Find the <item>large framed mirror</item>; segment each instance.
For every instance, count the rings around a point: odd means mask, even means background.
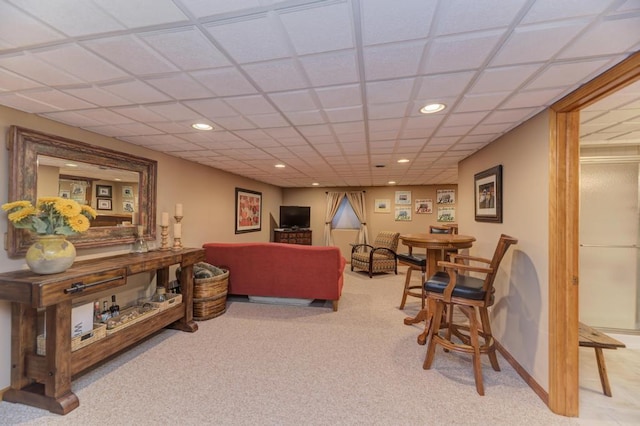
[[[38,197],[49,196],[67,197],[94,208],[98,215],[87,232],[68,237],[77,248],[91,248],[134,243],[136,226],[143,226],[145,239],[156,239],[156,196],[157,162],[152,160],[12,125],[9,130],[7,147],[10,152],[9,189],[9,201],[28,200],[35,203]],[[29,231],[8,226],[7,252],[10,257],[21,257],[35,240]]]

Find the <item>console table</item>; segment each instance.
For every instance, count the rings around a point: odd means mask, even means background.
[[[274,230],[274,241],[279,243],[283,243],[305,245],[312,245],[312,230],[295,230],[281,229],[279,230]]]
[[[137,254],[127,254],[76,262],[64,273],[48,275],[39,275],[27,270],[14,271],[0,274],[0,299],[11,301],[11,387],[4,394],[3,399],[10,402],[26,404],[46,409],[56,414],[66,414],[79,406],[79,398],[71,391],[71,378],[102,360],[117,353],[153,333],[168,326],[184,331],[195,332],[198,328],[193,319],[193,264],[205,260],[204,249],[188,249],[159,251]],[[170,265],[180,265],[182,302],[174,306],[75,351],[71,352],[71,316],[73,299],[126,285],[128,276],[149,271],[156,271],[157,285],[167,287],[169,282],[169,269]],[[38,355],[36,349],[38,309],[43,309],[46,321],[46,355]]]

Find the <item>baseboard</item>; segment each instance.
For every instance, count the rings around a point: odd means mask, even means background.
[[[500,353],[514,369],[525,382],[548,407],[549,405],[549,397],[548,392],[543,389],[537,382],[516,360],[500,343],[496,341],[496,348]]]

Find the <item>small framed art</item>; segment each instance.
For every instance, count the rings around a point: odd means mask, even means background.
[[[262,193],[239,188],[236,188],[236,208],[235,231],[236,234],[249,232],[256,232],[261,230],[261,209]]]
[[[502,214],[502,164],[481,172],[474,175],[475,220],[481,222],[489,222],[502,223],[503,219]]]
[[[110,199],[103,199],[99,198],[98,200],[97,198],[97,209],[100,210],[112,210],[112,200]]]

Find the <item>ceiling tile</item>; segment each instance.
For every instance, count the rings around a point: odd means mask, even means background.
[[[258,95],[252,95],[254,96],[233,97],[225,99],[225,102],[237,111],[242,114],[250,115],[259,114],[275,113],[276,111],[272,105],[262,96]]]
[[[148,33],[142,34],[140,37],[168,59],[177,67],[185,71],[229,66],[232,63],[196,28],[190,27],[185,29]]]
[[[498,66],[519,64],[543,61],[547,61],[552,58],[565,46],[581,31],[586,27],[587,23],[583,21],[569,21],[519,27],[514,30],[505,43],[500,48],[498,52],[492,60],[491,66]]]
[[[526,2],[526,0],[511,0],[507,1],[497,0],[484,0],[481,2],[470,2],[466,0],[448,0],[440,5],[442,9],[439,11],[438,18],[436,22],[436,31],[437,35],[460,33],[496,28],[505,27],[511,24]]]
[[[31,80],[23,77],[18,74],[12,72],[4,69],[0,69],[0,91],[16,91],[34,88],[38,87],[42,87],[42,85]]]
[[[527,90],[534,89],[544,89],[556,87],[565,87],[572,84],[577,86],[579,82],[584,81],[588,77],[602,71],[602,68],[609,63],[608,59],[595,60],[567,63],[562,63],[550,65],[525,87]]]
[[[93,86],[83,86],[81,87],[75,87],[62,89],[62,91],[76,97],[84,100],[98,106],[104,107],[128,104],[130,102],[121,97],[115,95],[101,88]]]
[[[362,11],[363,43],[368,45],[424,38],[428,36],[435,9],[437,2],[433,0],[405,0],[394,3],[393,7],[388,7],[388,0],[368,0],[360,3]]]
[[[321,103],[324,108],[330,108],[350,106],[358,106],[362,105],[362,93],[359,85],[345,85],[343,86],[337,86],[321,88],[316,89],[315,91]]]
[[[586,33],[581,35],[580,39],[575,41],[562,51],[559,58],[573,58],[583,56],[607,55],[616,54],[622,51],[626,51],[630,53],[638,47],[639,41],[640,16],[623,19],[616,17],[601,21],[594,24]]]
[[[168,120],[174,121],[193,120],[200,118],[199,114],[198,114],[191,109],[179,103],[167,103],[165,104],[154,104],[146,106],[150,111],[163,116]]]
[[[116,65],[128,71],[137,75],[147,75],[164,73],[177,71],[178,69],[166,59],[135,37],[128,35],[120,36],[91,40],[81,43],[85,46],[109,60]]]
[[[531,7],[525,16],[522,20],[524,24],[563,19],[581,17],[600,14],[611,6],[616,1],[608,0],[565,0],[561,1],[553,0],[537,0]]]
[[[179,1],[192,13],[197,17],[202,17],[223,14],[236,11],[241,11],[261,6],[261,2],[258,0],[235,0],[226,2],[222,1],[190,0],[181,0]]]
[[[98,6],[129,28],[141,27],[161,24],[182,22],[188,19],[171,0],[138,0],[134,1],[128,0],[93,0]]]
[[[20,47],[26,47],[41,43],[51,42],[62,39],[63,35],[8,3],[4,2],[0,4],[0,16],[2,16],[2,25],[0,25],[0,49],[6,49]]]
[[[104,12],[93,3],[85,0],[48,1],[32,0],[20,0],[17,4],[19,7],[28,12],[33,16],[47,23],[56,29],[72,37],[94,34],[125,29],[121,24],[108,14]]]
[[[281,60],[262,63],[244,65],[243,68],[258,85],[263,91],[268,92],[283,91],[303,88],[307,86],[305,77],[294,60]]]
[[[23,92],[22,95],[26,97],[51,106],[51,110],[55,110],[70,109],[72,110],[95,107],[96,106],[57,90],[49,89],[35,89],[27,92]]]
[[[542,64],[533,64],[531,65],[524,65],[509,67],[505,67],[486,69],[480,75],[469,90],[469,93],[477,94],[506,91],[512,91],[521,87],[527,79],[529,79],[534,73],[542,68]]]
[[[233,96],[257,93],[257,91],[253,84],[247,80],[243,74],[238,70],[234,68],[220,68],[194,72],[190,73],[193,77],[204,85],[213,93],[219,96]]]
[[[241,64],[289,57],[292,53],[286,40],[286,35],[274,16],[260,14],[217,23],[205,26],[205,30],[209,32],[225,51],[232,56],[234,60]]]
[[[358,68],[355,51],[344,51],[327,54],[321,54],[302,57],[299,61],[306,73],[310,81],[312,86],[327,86],[337,84],[344,84],[357,82],[359,78],[358,73]]]
[[[139,103],[143,104],[147,103],[168,101],[170,98],[148,85],[140,81],[134,80],[132,81],[128,81],[99,85],[100,88],[105,91],[134,103]]]
[[[314,99],[310,90],[299,90],[297,91],[274,93],[267,95],[275,104],[282,111],[315,110],[319,108]]]
[[[488,60],[489,56],[495,48],[503,33],[502,31],[491,31],[487,32],[466,34],[459,36],[453,36],[438,38],[433,41],[429,48],[426,64],[423,69],[424,73],[428,74],[476,69]]]
[[[302,9],[287,10],[279,15],[297,54],[301,55],[319,53],[350,48],[354,47],[354,37],[349,3],[343,2],[339,3],[327,3],[316,6]]]
[[[365,47],[363,51],[365,75],[368,80],[372,80],[413,76],[417,75],[424,48],[424,43],[420,42],[405,42],[386,45],[381,45]]]
[[[84,83],[84,81],[74,76],[40,60],[38,58],[28,54],[20,54],[18,55],[4,56],[0,57],[0,67],[4,68],[8,70],[43,84],[52,86],[71,85]]]
[[[183,73],[166,76],[146,78],[144,81],[173,98],[177,100],[195,99],[202,98],[211,97],[212,93],[204,86],[193,79],[187,74]]]

